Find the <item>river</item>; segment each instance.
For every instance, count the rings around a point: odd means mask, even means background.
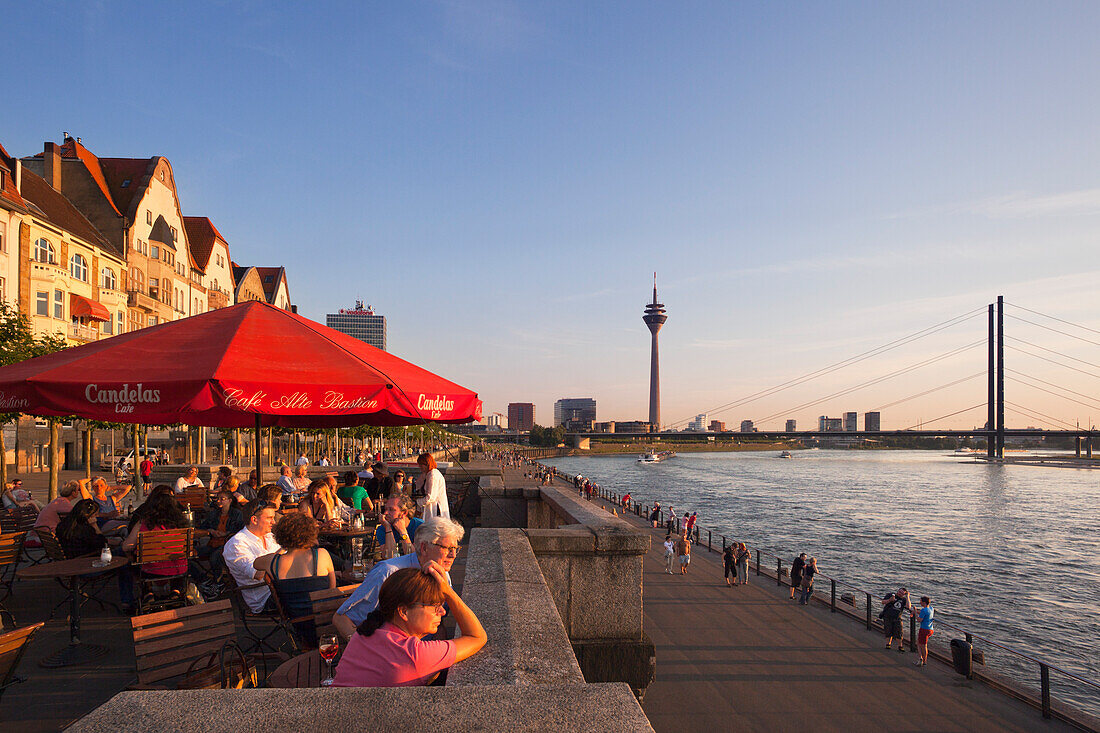
[[[682,453],[660,464],[638,464],[634,455],[556,458],[544,461],[568,475],[582,474],[619,495],[628,491],[643,504],[673,505],[677,515],[697,510],[705,544],[708,528],[717,547],[720,535],[783,558],[786,565],[801,550],[817,558],[820,572],[881,596],[900,585],[933,599],[937,617],[1094,681],[1100,681],[1100,470],[988,464],[933,451],[803,450],[784,460],[775,452]],[[1100,695],[1052,671],[1052,695],[1100,716]],[[1033,690],[1038,689],[1039,668],[986,646],[987,662]],[[943,629],[932,638],[940,649],[958,632]],[[857,609],[866,603],[857,595]]]

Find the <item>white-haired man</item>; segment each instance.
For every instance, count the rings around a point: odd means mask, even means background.
[[[335,613],[333,622],[339,632],[346,638],[350,638],[357,628],[377,606],[379,589],[384,581],[396,571],[407,568],[424,568],[431,562],[436,563],[444,572],[450,584],[449,571],[458,553],[460,541],[464,535],[464,528],[456,522],[442,517],[434,517],[424,522],[416,532],[414,538],[415,552],[378,563],[371,570],[360,585]]]

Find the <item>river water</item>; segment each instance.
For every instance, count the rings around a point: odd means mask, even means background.
[[[609,491],[626,493],[644,504],[673,505],[677,515],[697,510],[705,544],[708,528],[717,547],[720,535],[783,558],[786,566],[799,551],[817,557],[820,572],[880,596],[903,584],[917,597],[931,595],[938,620],[951,623],[1095,681],[1100,681],[1100,470],[988,464],[933,451],[802,450],[783,460],[777,452],[682,453],[660,464],[638,464],[635,456],[570,457],[546,460],[567,475],[583,474]],[[1051,671],[1052,696],[1100,716],[1100,694]],[[1038,666],[985,646],[986,662],[1034,691],[1038,689]],[[941,650],[956,631],[944,628],[932,637]],[[865,596],[856,595],[857,610],[865,607]],[[827,580],[817,591],[829,593]]]

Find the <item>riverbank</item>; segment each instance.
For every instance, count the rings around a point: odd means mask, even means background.
[[[645,453],[648,449],[686,453],[734,452],[761,451],[802,450],[801,444],[780,441],[769,443],[681,443],[670,441],[656,441],[644,443],[604,443],[592,442],[588,451],[577,451],[576,455],[582,456],[591,455],[635,455]]]

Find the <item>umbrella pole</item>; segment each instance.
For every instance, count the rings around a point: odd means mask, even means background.
[[[254,448],[257,474],[257,489],[263,485],[262,468],[261,432],[262,434],[261,416],[257,413],[255,417]]]

